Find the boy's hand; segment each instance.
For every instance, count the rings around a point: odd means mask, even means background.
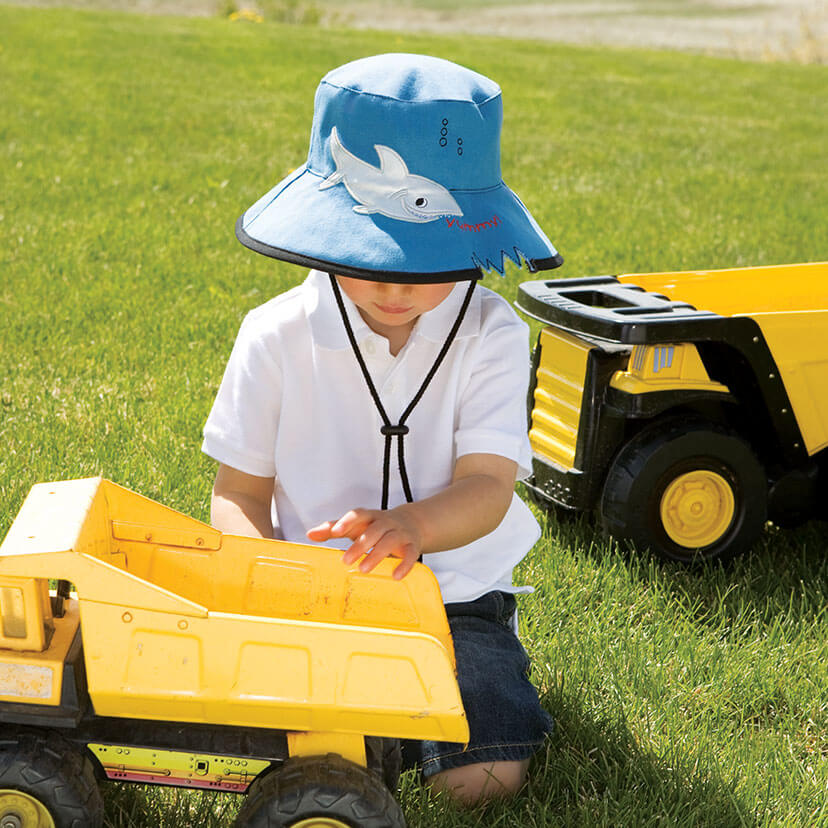
[[[312,528],[306,533],[310,540],[321,542],[334,538],[348,537],[355,542],[343,554],[343,562],[350,565],[365,555],[359,566],[360,572],[368,572],[375,568],[380,561],[389,556],[403,559],[393,572],[393,578],[399,580],[408,574],[419,557],[423,546],[422,532],[415,519],[402,506],[388,511],[361,509],[351,510],[335,522],[329,521]]]
[[[396,579],[405,578],[422,552],[432,553],[461,547],[494,530],[500,523],[513,500],[517,463],[507,458],[489,454],[466,454],[456,461],[452,482],[448,487],[425,499],[401,505],[387,511],[363,509],[352,509],[336,521],[327,521],[309,530],[306,535],[311,541],[322,542],[335,538],[350,538],[353,542],[343,555],[343,563],[352,564],[364,555],[359,567],[362,572],[371,571],[380,561],[389,556],[402,559],[392,575]]]

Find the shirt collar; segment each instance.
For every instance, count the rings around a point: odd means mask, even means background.
[[[305,308],[314,341],[320,346],[331,350],[348,349],[350,345],[331,287],[329,274],[313,269],[304,282]],[[420,316],[412,335],[420,336],[433,342],[444,343],[460,311],[468,286],[468,282],[461,282],[456,284],[448,297],[435,308]],[[481,309],[480,291],[475,289],[456,338],[465,338],[473,335],[479,330]],[[376,335],[362,318],[357,308],[345,293],[341,291],[343,302],[357,342],[361,343],[369,337]]]

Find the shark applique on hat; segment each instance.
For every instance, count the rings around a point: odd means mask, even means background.
[[[236,235],[243,244],[268,256],[337,274],[376,281],[443,282],[478,279],[488,269],[503,272],[506,258],[533,271],[555,268],[564,261],[520,200],[502,181],[500,168],[501,94],[499,86],[488,78],[449,61],[423,55],[385,54],[357,60],[335,69],[323,78],[317,89],[308,161],[253,204],[237,221]]]

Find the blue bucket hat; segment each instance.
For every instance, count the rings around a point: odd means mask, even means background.
[[[507,258],[534,271],[558,267],[563,260],[520,200],[502,181],[500,168],[501,90],[493,81],[462,66],[437,58],[410,54],[384,54],[353,61],[326,74],[317,89],[308,161],[253,204],[236,222],[236,235],[243,244],[268,256],[346,276],[381,281],[431,283],[478,279],[486,269],[502,272]]]

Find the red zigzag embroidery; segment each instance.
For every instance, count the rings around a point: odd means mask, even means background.
[[[460,223],[456,218],[446,218],[446,223],[449,228],[454,227],[461,231],[470,232],[479,232],[482,230],[491,229],[496,227],[502,222],[496,214],[491,219],[478,224]]]

